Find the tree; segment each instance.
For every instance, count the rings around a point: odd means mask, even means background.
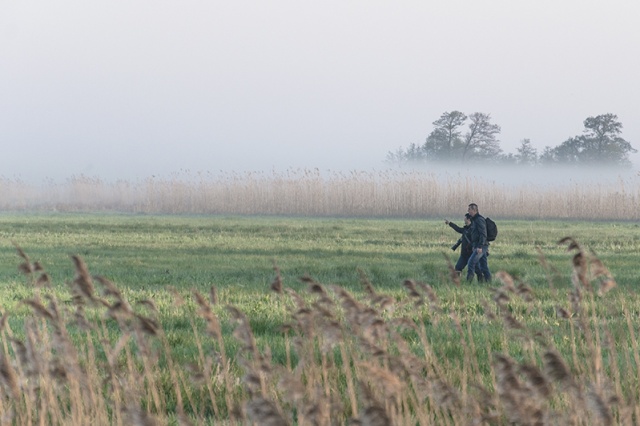
[[[545,165],[550,165],[554,164],[558,161],[555,157],[555,153],[554,148],[547,146],[546,145],[542,153],[539,158],[539,163]]]
[[[564,164],[591,165],[630,165],[629,154],[637,151],[625,140],[619,136],[622,129],[622,125],[615,114],[605,114],[594,117],[588,117],[584,122],[584,127],[583,135],[572,137],[553,149],[547,148],[540,160],[545,164],[559,163]]]
[[[422,146],[420,146],[412,142],[406,150],[399,148],[394,152],[388,151],[386,161],[389,163],[397,164],[416,163],[424,161],[426,158],[426,154]]]
[[[592,117],[588,117],[584,122],[584,131],[582,152],[583,156],[583,162],[589,163],[612,164],[629,164],[629,154],[637,152],[628,141],[624,140],[620,135],[622,131],[622,123],[619,122],[617,115],[609,113]]]
[[[517,150],[516,159],[517,164],[523,164],[532,165],[538,163],[538,157],[537,150],[531,146],[531,143],[529,139],[523,139],[520,146]]]
[[[495,160],[502,165],[509,165],[509,166],[518,164],[518,161],[517,156],[511,153],[507,153],[501,155]]]
[[[449,161],[455,158],[457,152],[462,145],[461,132],[460,128],[466,120],[467,116],[461,112],[457,111],[443,113],[440,118],[432,123],[435,127],[433,131],[429,134],[423,147],[428,159],[438,161]]]
[[[584,162],[583,158],[584,158],[583,152],[584,146],[584,137],[580,136],[576,136],[566,140],[561,144],[550,151],[550,154],[554,163],[567,164],[579,164]]]
[[[495,124],[491,124],[489,114],[479,113],[475,112],[469,116],[470,121],[469,130],[464,137],[462,149],[462,161],[465,162],[472,158],[481,158],[486,159],[498,157],[502,151],[499,146],[499,142],[497,136],[501,130],[500,126]]]
[[[388,152],[386,162],[400,164],[407,163],[416,163],[430,161],[444,162],[456,160],[464,162],[471,158],[495,161],[502,159],[500,147],[496,135],[500,133],[500,126],[490,123],[490,114],[475,113],[468,117],[460,111],[444,112],[438,120],[433,122],[434,128],[422,146],[413,143],[406,149],[399,148],[396,152]],[[462,137],[462,127],[470,118],[469,131]],[[508,160],[513,162],[513,157]]]

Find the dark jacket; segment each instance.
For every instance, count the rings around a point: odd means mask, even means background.
[[[464,227],[460,227],[453,222],[449,222],[449,226],[457,232],[462,234],[461,239],[461,255],[466,256],[470,255],[472,251],[471,240],[470,231],[471,233],[471,225],[465,225]]]
[[[471,218],[471,227],[470,234],[472,249],[482,248],[480,247],[488,246],[486,224],[485,218],[478,213]]]

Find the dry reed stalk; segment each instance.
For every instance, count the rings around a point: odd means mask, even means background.
[[[346,378],[347,392],[351,406],[351,416],[357,419],[358,415],[358,410],[357,399],[355,390],[354,381],[351,369],[351,363],[353,360],[348,354],[344,342],[339,343],[340,352],[342,360],[343,370]]]
[[[393,420],[398,418],[400,411],[401,394],[406,391],[402,378],[397,375],[401,372],[395,372],[380,366],[375,363],[365,361],[359,363],[359,368],[361,372],[361,386],[366,379],[370,402],[374,402],[379,405],[390,419]]]
[[[402,339],[396,338],[393,340],[399,347],[401,355],[401,359],[415,389],[431,387],[422,376],[422,372],[419,368],[421,365],[426,377],[444,377],[444,371],[447,367],[441,367],[438,358],[435,354],[434,350],[427,337],[426,327],[424,322],[420,321],[418,325],[411,321],[405,321],[402,325],[414,330],[418,335],[422,349],[424,353],[424,362],[420,362],[413,355]],[[403,283],[409,292],[409,297],[416,298],[423,301],[424,297],[419,293],[418,289],[425,291],[430,304],[430,308],[433,313],[433,324],[440,324],[439,318],[442,314],[442,310],[437,303],[437,297],[431,287],[425,284],[420,283],[416,283],[411,280],[407,280]],[[441,397],[430,390],[423,390],[422,393],[426,394],[428,399],[433,403]],[[418,411],[417,418],[426,419],[430,416],[426,413]],[[411,393],[412,401],[413,406],[420,405],[417,401],[418,396]]]
[[[133,410],[140,410],[140,407],[133,407],[139,397],[144,394],[146,401],[151,401],[147,391],[146,392],[144,378],[139,372],[135,364],[135,358],[132,352],[130,345],[125,345],[124,348],[125,354],[126,370],[122,373],[125,383],[122,392],[124,399],[121,410],[123,414],[123,418],[129,416],[129,413]],[[132,336],[133,338],[133,330],[131,330]],[[116,381],[115,386],[119,385]],[[117,381],[117,377],[113,378]]]
[[[455,270],[455,268],[450,258],[447,254],[444,254],[445,259],[446,261],[450,279],[457,287],[461,287],[461,273]]]
[[[630,374],[620,374],[626,371],[633,370],[634,365],[630,353],[633,350],[625,350],[629,343],[625,340],[620,342],[623,349],[622,351],[624,362],[618,371],[617,375],[620,381],[620,389],[616,389],[616,394],[620,396],[619,407],[621,424],[629,425],[633,424],[632,420],[638,416],[637,404],[632,401],[637,401],[637,376]],[[625,302],[621,301],[621,305]],[[615,339],[613,344],[616,344]]]
[[[290,324],[285,324],[282,329],[288,343],[290,334],[296,332],[306,337],[294,337],[293,342],[299,359],[296,367],[292,370],[290,353],[291,347],[287,345],[287,373],[280,379],[284,383],[288,383],[287,388],[292,390],[287,396],[297,408],[299,424],[328,424],[329,415],[326,388],[320,393],[317,386],[318,383],[327,383],[326,376],[315,361],[316,348],[315,344],[319,338],[316,332],[316,320],[323,320],[332,316],[326,311],[324,316],[319,315],[319,311],[310,308],[306,302],[295,292],[290,289],[286,289],[286,293],[292,298],[295,303],[290,309],[291,317],[295,320]],[[311,290],[321,294],[326,293],[322,287],[315,287],[318,283],[307,277],[303,277],[301,281],[310,283]],[[320,399],[316,402],[304,402],[302,395],[315,395]],[[284,294],[281,287],[272,285],[271,289],[280,295]],[[324,344],[320,343],[320,347],[329,348]],[[323,309],[316,301],[314,305]],[[279,269],[275,273],[279,275]],[[278,282],[277,276],[274,282]]]
[[[602,364],[599,339],[599,332],[597,322],[592,322],[596,317],[596,307],[592,292],[586,291],[585,296],[581,299],[585,309],[580,311],[583,315],[579,315],[577,319],[580,325],[579,329],[584,337],[583,350],[587,355],[586,359],[592,362],[577,364],[584,366],[591,382],[599,382],[599,378]]]
[[[289,423],[284,418],[272,401],[260,397],[250,400],[246,405],[246,410],[248,415],[256,424],[268,426],[287,426]]]
[[[88,413],[85,414],[90,418],[93,418],[97,424],[105,423],[106,425],[108,419],[101,417],[106,412],[106,408],[104,405],[104,399],[98,393],[96,388],[90,384],[102,381],[96,363],[87,363],[85,367],[86,380],[87,384],[82,392],[85,394],[88,405]],[[98,359],[97,353],[93,344],[93,337],[89,330],[85,330],[86,351],[83,355],[83,359],[90,360],[94,360]]]
[[[45,322],[41,320],[39,325],[36,320],[25,322],[24,335],[24,343],[16,339],[12,339],[12,346],[19,362],[15,364],[20,377],[24,377],[28,381],[22,386],[22,390],[26,395],[23,397],[28,400],[24,409],[28,411],[35,410],[38,398],[36,394],[41,392],[45,393],[51,391],[42,387],[51,388],[45,384],[53,384],[57,378],[50,371],[50,357],[45,354],[50,353],[50,340],[47,338]],[[42,375],[48,374],[53,380],[43,380]]]
[[[5,389],[5,393],[9,395],[17,404],[21,399],[21,394],[18,382],[18,377],[14,368],[11,364],[9,360],[7,355],[3,355],[0,359],[0,377],[1,383]]]
[[[157,318],[147,318],[137,315],[143,328],[150,334],[158,337],[162,345],[164,358],[167,363],[167,369],[169,372],[176,398],[176,405],[177,415],[180,417],[185,417],[181,380],[174,364],[173,357],[171,353],[171,348],[160,322]],[[144,300],[137,303],[147,306],[153,312],[154,316],[157,316],[157,310],[153,301],[148,300]]]
[[[588,406],[595,415],[596,423],[604,426],[608,426],[613,425],[614,420],[611,412],[607,403],[605,402],[601,393],[597,388],[591,387],[587,395],[588,402]]]
[[[52,325],[54,331],[53,336],[51,351],[59,354],[58,358],[52,358],[50,362],[55,365],[54,370],[57,377],[53,377],[53,379],[61,379],[68,384],[68,396],[71,403],[69,412],[67,414],[74,419],[83,419],[85,408],[87,404],[87,396],[80,392],[80,386],[87,386],[85,374],[78,369],[79,361],[78,353],[71,343],[66,326],[62,318],[54,298],[50,298],[50,309],[44,307],[39,299],[31,299],[24,302],[33,309],[34,313],[44,321]],[[29,417],[34,410],[29,404],[26,408]],[[37,332],[35,326],[31,326],[31,332]],[[44,371],[49,369],[46,365]],[[26,335],[29,336],[29,330]]]
[[[452,312],[448,315],[451,319],[458,336],[460,345],[463,349],[462,370],[460,381],[461,385],[461,394],[463,404],[466,403],[468,388],[468,379],[470,375],[471,353],[469,346],[466,341],[466,335],[463,329],[458,316],[455,312]]]
[[[606,336],[606,345],[610,352],[609,360],[611,360],[609,369],[611,373],[614,390],[614,395],[611,399],[617,402],[623,400],[622,381],[620,374],[620,367],[618,361],[618,353],[616,347],[616,343],[612,333],[610,329],[605,328]],[[606,327],[606,319],[603,319],[605,325]]]
[[[394,357],[385,351],[385,357],[390,365],[395,367],[391,370],[401,377],[408,376],[413,389],[408,393],[412,409],[416,411],[416,417],[422,419],[428,419],[432,416],[440,419],[437,423],[447,423],[451,421],[450,417],[461,405],[461,398],[458,392],[444,380],[446,371],[451,371],[448,365],[441,366],[436,357],[433,361],[423,362],[415,356],[403,338],[396,333],[392,333],[393,344],[398,347],[399,357]],[[421,409],[423,399],[427,399],[431,407],[435,407],[435,412],[432,414]],[[424,333],[424,324],[420,324],[420,334]],[[415,329],[415,325],[409,324],[410,328]]]
[[[358,268],[358,272],[360,276],[360,280],[367,294],[367,298],[372,306],[383,311],[392,312],[395,306],[395,301],[392,297],[385,295],[377,293],[375,289],[369,280],[366,275],[362,270]]]
[[[636,338],[634,325],[631,321],[631,314],[623,299],[622,304],[622,309],[626,322],[631,342],[631,347],[634,359],[636,370],[636,375],[635,386],[631,387],[632,394],[633,401],[640,401],[640,346],[639,346]],[[636,420],[640,418],[640,404],[636,404],[634,412]]]
[[[510,358],[500,354],[495,354],[494,358],[497,381],[497,388],[499,400],[504,408],[506,414],[510,422],[516,422],[520,419],[526,418],[524,410],[524,396],[522,390],[522,386],[515,373],[514,362]]]
[[[212,406],[215,418],[220,418],[221,416],[220,409],[217,403],[213,386],[214,380],[206,380],[207,377],[214,378],[218,375],[214,373],[212,366],[214,362],[213,357],[206,358],[205,356],[201,338],[194,321],[192,317],[189,315],[189,321],[198,353],[198,359],[199,365],[193,368],[191,372],[194,381],[198,382],[202,381],[207,391],[207,395]],[[182,296],[172,289],[173,296],[178,302],[181,307],[184,303]],[[217,365],[219,370],[221,364],[219,362]],[[203,406],[201,410],[205,410]],[[205,399],[203,394],[202,398]]]
[[[596,308],[593,296],[593,288],[591,284],[590,263],[590,258],[577,241],[569,236],[560,240],[559,243],[568,245],[567,251],[575,251],[572,261],[573,267],[572,281],[574,289],[570,296],[573,308],[573,313],[581,331],[585,338],[584,349],[588,353],[588,358],[596,362],[592,365],[587,365],[587,367],[593,367],[588,370],[592,380],[596,380],[601,363],[599,352],[589,323],[593,321],[596,317]],[[590,311],[591,313],[590,321],[588,321]],[[582,364],[574,364],[578,366]],[[587,300],[584,299],[586,295]]]
[[[112,348],[108,338],[109,333],[106,328],[106,323],[102,320],[101,329],[101,340],[107,359],[106,367],[107,371],[107,379],[111,387],[111,400],[114,405],[113,412],[113,422],[117,424],[123,424],[125,415],[130,408],[131,401],[135,399],[139,387],[143,386],[143,381],[139,379],[139,375],[135,368],[132,353],[128,344],[132,341],[133,329],[128,325],[133,316],[133,311],[131,307],[114,284],[105,278],[99,276],[94,278],[103,286],[103,295],[116,300],[111,305],[107,302],[103,303],[107,309],[106,316],[115,320],[119,326],[122,334]],[[120,380],[119,359],[123,351],[126,369],[122,374],[126,379]],[[122,402],[129,405],[123,407]]]
[[[264,424],[283,424],[282,409],[277,400],[270,398],[270,391],[268,387],[268,381],[273,370],[270,353],[263,355],[258,351],[255,339],[247,318],[241,311],[231,305],[226,308],[237,323],[233,333],[237,340],[243,344],[243,348],[238,354],[238,363],[244,367],[245,373],[243,380],[245,388],[248,392],[249,398],[244,407],[249,416],[259,419]]]
[[[225,388],[225,400],[227,411],[233,422],[233,414],[234,410],[231,398],[232,392],[231,385],[232,381],[229,372],[229,363],[226,354],[226,350],[219,320],[217,316],[212,311],[210,303],[202,296],[198,292],[194,292],[193,295],[200,309],[197,313],[207,322],[207,333],[214,338],[218,346],[220,359],[219,364],[223,374],[223,384]],[[215,288],[211,285],[210,292],[210,302],[217,303],[217,298]],[[213,405],[216,406],[215,398],[212,395],[211,400]],[[211,396],[213,390],[209,389]]]
[[[321,360],[321,366],[322,380],[325,398],[329,399],[331,395],[331,387],[329,379],[329,371],[326,352],[322,350],[320,354]]]
[[[106,370],[107,368],[107,377],[104,382],[110,386],[110,404],[113,404],[113,424],[121,425],[123,421],[121,414],[123,412],[122,401],[125,400],[126,391],[123,387],[118,379],[118,369],[116,365],[117,359],[124,348],[130,340],[130,334],[126,332],[120,337],[112,349],[107,338],[108,334],[103,322],[102,334],[101,338],[103,349],[107,357]]]
[[[471,366],[470,371],[469,378],[477,376],[481,374],[481,370],[478,361],[478,354],[473,336],[471,325],[471,321],[465,321],[466,325],[466,338],[468,342],[469,350],[469,355],[470,359],[464,361]],[[467,395],[468,388],[468,384],[464,386],[464,391],[462,395],[463,400],[463,404],[467,405],[468,393]]]
[[[158,391],[160,387],[158,380],[157,360],[155,353],[154,355],[145,339],[145,333],[154,333],[154,329],[150,322],[145,320],[142,316],[138,318],[143,320],[139,322],[134,330],[133,335],[142,355],[139,359],[142,363],[143,371],[144,388],[147,393],[146,397],[148,398],[150,402],[146,410],[147,414],[151,415],[155,412],[163,412],[164,408],[164,399]]]
[[[158,419],[147,411],[143,411],[141,408],[134,404],[132,404],[124,409],[124,415],[126,424],[134,426],[160,426],[159,418]]]
[[[176,404],[177,415],[180,417],[185,417],[184,404],[182,392],[183,392],[182,382],[180,379],[180,374],[177,370],[172,357],[170,345],[162,329],[160,327],[159,336],[163,346],[165,358],[173,387],[177,399]],[[193,406],[193,402],[191,402],[192,408]]]
[[[292,371],[291,345],[289,334],[290,328],[289,326],[288,326],[283,326],[282,331],[283,331],[285,348],[286,367],[288,371]]]
[[[144,335],[156,335],[158,331],[158,326],[155,321],[133,312],[130,305],[122,296],[121,292],[109,281],[102,277],[94,277],[104,288],[104,296],[116,299],[112,304],[103,299],[100,304],[107,308],[107,316],[117,321],[123,334],[112,349],[107,345],[105,349],[110,381],[114,398],[122,394],[126,404],[116,413],[116,419],[121,422],[120,411],[126,417],[142,421],[139,414],[133,414],[140,410],[132,405],[137,395],[147,392],[146,396],[151,403],[147,407],[148,415],[152,409],[161,410],[160,396],[155,390],[155,383],[153,377],[153,370],[148,359],[152,360],[151,364],[155,365],[154,355],[149,351]],[[129,345],[130,341],[137,344],[141,355],[137,358],[142,361],[143,375],[141,376],[137,369],[134,356]],[[123,349],[126,369],[122,374],[126,379],[119,380],[120,374],[116,365],[116,360]],[[102,333],[104,337],[108,334],[103,323]],[[121,406],[119,397],[115,402],[116,406]],[[106,337],[102,340],[107,341]]]
[[[591,298],[590,300],[593,304],[591,310],[592,314],[591,323],[594,324],[594,335],[593,358],[594,368],[595,384],[598,388],[602,388],[603,384],[603,352],[599,323],[596,310],[595,302]],[[607,324],[604,322],[603,326]]]
[[[74,262],[76,270],[76,276],[73,281],[72,284],[74,291],[76,291],[84,298],[90,301],[94,301],[94,287],[92,278],[83,259],[76,255],[75,254],[72,258]]]
[[[482,410],[480,414],[482,419],[487,419],[492,421],[497,415],[496,407],[498,404],[498,397],[481,386],[478,386],[481,392],[479,403]],[[490,372],[491,386],[493,390],[498,389],[498,382],[495,368],[491,368]],[[488,331],[485,329],[486,354],[491,354],[492,353],[490,341],[488,337]]]

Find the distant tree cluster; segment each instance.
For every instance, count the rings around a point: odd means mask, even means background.
[[[496,164],[541,165],[609,165],[630,166],[629,154],[637,152],[629,142],[621,137],[622,125],[615,114],[610,113],[587,118],[584,122],[583,134],[569,139],[554,147],[546,146],[541,154],[532,146],[530,139],[523,139],[515,154],[505,154],[502,150],[498,139],[501,129],[499,125],[491,123],[490,114],[474,113],[468,116],[459,111],[444,112],[440,118],[432,123],[434,128],[422,145],[412,143],[406,149],[400,148],[396,151],[387,153],[387,162],[396,164],[439,163],[479,163],[488,162]]]

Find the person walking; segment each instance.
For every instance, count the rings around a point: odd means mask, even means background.
[[[482,281],[489,282],[491,279],[491,273],[489,269],[487,258],[488,257],[489,243],[487,239],[487,231],[485,218],[479,214],[478,204],[472,203],[468,207],[468,213],[471,217],[471,226],[470,230],[472,251],[467,264],[467,282],[473,281],[474,273],[478,268],[482,276]]]
[[[455,250],[459,245],[461,249],[460,254],[455,266],[455,270],[460,276],[467,265],[469,258],[472,254],[471,235],[471,215],[467,212],[464,217],[464,226],[461,227],[452,222],[445,220],[445,223],[457,232],[461,234],[460,238],[452,248]],[[482,275],[478,267],[476,273],[480,281],[482,279]]]

